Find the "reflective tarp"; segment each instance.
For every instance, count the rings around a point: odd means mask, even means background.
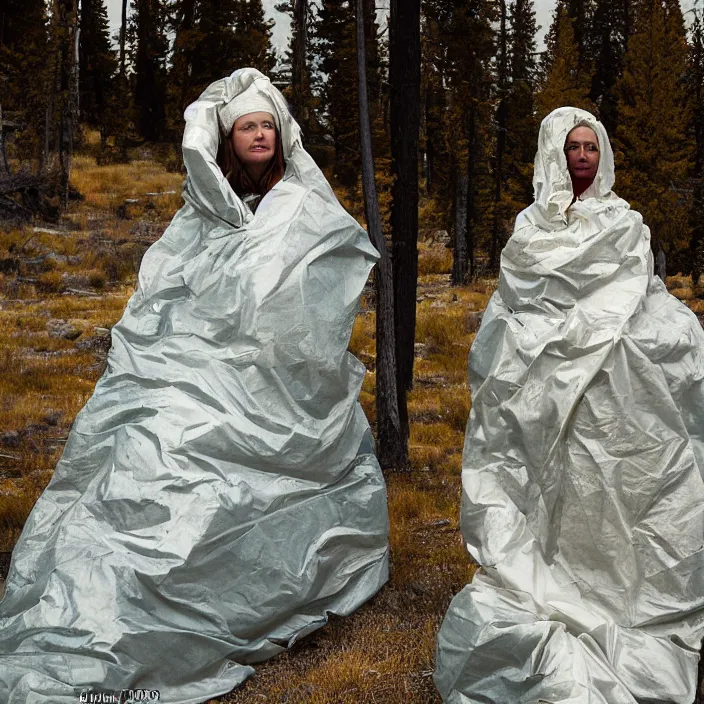
[[[541,127],[534,179],[536,202],[520,214],[502,257],[499,287],[490,302],[470,354],[469,377],[473,400],[463,455],[461,528],[470,554],[483,568],[453,600],[438,635],[436,684],[446,702],[511,704],[544,702],[577,704],[692,703],[694,694],[699,645],[704,631],[704,334],[695,316],[654,277],[648,230],[639,214],[611,192],[614,181],[613,157],[604,128],[589,113],[563,107],[547,117]],[[590,189],[575,205],[563,147],[568,132],[582,121],[597,132],[601,154],[598,175]]]
[[[385,485],[373,451],[369,426],[357,400],[365,369],[346,349],[362,289],[377,256],[364,230],[342,209],[320,171],[301,145],[299,131],[278,91],[257,70],[245,69],[211,85],[187,111],[183,147],[188,174],[184,206],[142,260],[138,288],[113,332],[108,368],[76,422],[53,479],[35,507],[16,547],[0,612],[0,703],[76,704],[75,690],[157,689],[163,702],[201,702],[230,690],[253,672],[251,664],[267,659],[325,623],[329,613],[348,615],[374,594],[388,578],[388,526]],[[218,135],[216,107],[254,83],[273,100],[281,120],[287,174],[262,200],[254,215],[232,191],[215,163]]]

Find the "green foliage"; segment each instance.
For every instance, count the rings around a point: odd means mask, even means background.
[[[561,0],[557,5],[547,41],[547,50],[541,67],[542,71],[541,87],[536,96],[537,115],[540,121],[556,107],[571,106],[594,111],[594,106],[588,96],[591,80],[586,63],[581,56],[574,29],[574,20],[570,17],[567,4]]]
[[[536,27],[535,12],[532,0],[516,0],[510,7],[509,22],[510,28],[509,39],[510,79],[506,96],[506,141],[502,167],[503,186],[497,214],[503,236],[501,243],[511,232],[515,215],[532,202],[532,170],[537,141],[538,125],[535,115],[534,93],[537,76],[537,65],[535,57],[535,41]]]
[[[353,4],[345,0],[323,0],[313,40],[315,52],[319,58],[319,68],[326,78],[323,84],[317,83],[323,103],[326,107],[326,122],[335,147],[335,157],[334,176],[344,187],[351,188],[356,184],[361,166],[358,117],[355,18]]]
[[[114,92],[114,79],[117,68],[117,57],[111,47],[107,13],[103,0],[82,0],[80,12],[79,82],[79,102],[82,120],[93,127],[98,127],[105,137],[108,131],[107,125],[115,106],[111,104],[110,98]]]
[[[2,82],[0,100],[4,113],[4,119],[10,119],[20,127],[15,136],[15,155],[19,158],[41,161],[45,130],[44,116],[48,107],[53,64],[48,45],[47,25],[48,21],[46,6],[43,0],[4,0],[2,10],[2,22],[0,26],[0,78]]]
[[[631,21],[632,9],[629,2],[621,2],[615,3],[610,0],[598,0],[594,16],[592,32],[593,42],[594,64],[591,85],[590,98],[598,107],[598,115],[609,134],[614,134],[618,121],[617,105],[618,101],[617,84],[623,70],[623,64],[628,38],[631,32]]]
[[[491,169],[493,149],[493,58],[496,52],[495,37],[492,24],[497,18],[495,3],[483,0],[461,1],[429,0],[423,4],[422,43],[422,87],[425,113],[423,142],[426,150],[426,188],[436,204],[431,210],[439,209],[445,213],[444,224],[449,231],[466,233],[469,259],[473,258],[475,244],[486,245],[490,235],[493,207],[493,175]],[[457,207],[458,183],[465,183],[466,174],[467,192],[459,195],[463,205]]]
[[[325,126],[333,141],[335,152],[334,178],[344,187],[353,191],[358,184],[361,167],[359,125],[355,3],[348,0],[323,0],[311,38],[312,59],[319,70],[312,83],[321,105],[325,106]],[[367,65],[367,84],[372,123],[372,135],[375,161],[380,173],[387,167],[390,154],[388,143],[388,129],[384,122],[387,97],[381,90],[381,79],[384,66],[384,52],[377,39],[377,28],[373,2],[364,1]],[[387,184],[376,184],[383,190]]]
[[[169,47],[167,31],[167,8],[163,0],[132,0],[132,13],[129,33],[132,45],[132,59],[134,67],[133,97],[136,110],[136,124],[139,134],[148,141],[156,141],[164,137],[166,130],[166,113],[165,108],[166,96],[167,68],[166,63]]]
[[[641,0],[636,7],[634,33],[629,41],[624,70],[619,86],[620,99],[618,107],[620,119],[615,142],[617,166],[617,192],[642,213],[654,236],[659,240],[668,256],[668,270],[673,271],[689,269],[686,254],[689,242],[688,203],[680,191],[691,168],[694,144],[688,129],[688,110],[686,84],[687,48],[683,19],[679,4],[673,0]]]
[[[172,22],[175,29],[175,35],[172,59],[168,79],[168,123],[173,139],[180,135],[183,125],[182,114],[187,105],[197,98],[209,84],[232,73],[236,68],[253,67],[268,75],[275,63],[275,56],[271,46],[271,29],[274,22],[266,20],[261,0],[177,0],[171,8]]]

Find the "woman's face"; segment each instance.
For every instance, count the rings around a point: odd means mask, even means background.
[[[579,126],[571,130],[566,139],[565,147],[568,169],[572,178],[582,182],[593,181],[597,173],[600,155],[597,136],[591,128],[584,126]]]
[[[235,153],[242,164],[251,175],[257,177],[256,172],[264,172],[269,162],[275,155],[276,139],[276,131],[273,117],[267,112],[255,112],[244,115],[236,120],[233,129],[231,138]]]

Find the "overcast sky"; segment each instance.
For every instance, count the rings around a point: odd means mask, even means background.
[[[288,16],[273,9],[275,4],[281,0],[263,0],[265,11],[269,17],[273,17],[276,23],[273,30],[273,41],[279,53],[283,53],[287,46],[290,23]],[[537,22],[541,27],[538,33],[538,50],[543,48],[542,41],[551,21],[551,17],[556,0],[534,0]],[[107,0],[107,4],[112,34],[119,31],[121,6],[121,0]],[[697,0],[681,0],[683,9],[688,10],[694,5]]]

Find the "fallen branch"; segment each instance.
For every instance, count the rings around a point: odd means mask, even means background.
[[[63,294],[64,295],[70,294],[87,296],[92,297],[100,298],[102,294],[99,294],[93,291],[89,291],[71,288],[66,288]]]

